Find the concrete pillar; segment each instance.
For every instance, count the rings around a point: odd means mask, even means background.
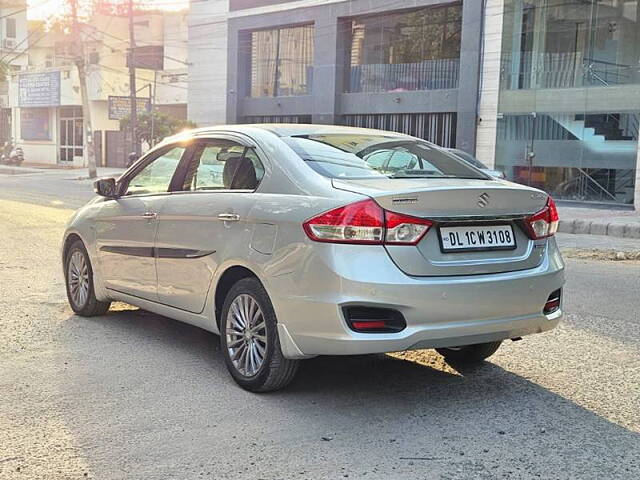
[[[342,80],[344,73],[344,67],[343,58],[345,50],[344,39],[345,35],[341,30],[342,24],[338,22],[331,9],[322,9],[315,21],[315,41],[313,83],[312,87],[313,103],[312,122],[322,124],[332,124],[339,123],[336,116],[339,93],[342,93]]]
[[[636,211],[640,212],[640,140],[637,145],[637,157],[635,169],[635,177],[634,198],[634,205]]]
[[[497,122],[501,69],[502,43],[504,7],[504,0],[487,0],[486,4],[483,43],[483,56],[481,68],[481,81],[476,140],[476,157],[490,168],[494,168],[495,162]]]
[[[229,4],[229,0],[217,0],[213,2],[191,2],[191,9],[189,14],[188,53],[189,62],[188,75],[189,82],[188,97],[188,118],[200,126],[204,126],[225,123],[227,119],[227,73],[228,31],[227,16]]]
[[[456,147],[473,154],[476,146],[476,136],[478,88],[479,62],[483,9],[483,1],[464,1],[462,7],[462,22],[459,83],[458,95]]]

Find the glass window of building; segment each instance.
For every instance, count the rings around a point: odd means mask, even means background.
[[[6,18],[5,23],[6,21],[6,38],[8,38],[15,39],[17,36],[16,19],[12,18]]]
[[[423,8],[407,12],[370,16],[354,19],[351,23],[351,54],[348,87],[348,92],[391,92],[458,88],[460,46],[462,22],[462,6],[460,2],[439,6]]]
[[[505,0],[502,66],[502,89],[559,88],[569,88],[583,86],[605,86],[639,83],[640,50],[637,0],[567,0],[560,2],[548,0]]]
[[[505,0],[503,27],[501,76],[496,154],[496,164],[510,179],[544,189],[559,199],[587,202],[633,203],[640,113],[640,11],[637,0]]]
[[[314,25],[309,25],[256,31],[251,33],[251,80],[250,97],[271,97],[305,95],[311,93],[313,70],[314,44]]]

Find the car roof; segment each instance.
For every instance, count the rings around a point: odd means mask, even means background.
[[[287,124],[266,123],[262,124],[245,124],[223,125],[198,128],[175,136],[182,137],[187,136],[200,137],[225,131],[245,133],[249,133],[257,129],[267,131],[279,137],[301,136],[317,134],[323,135],[330,134],[373,135],[400,138],[406,138],[411,136],[405,134],[381,130],[354,127],[334,125],[316,124]]]

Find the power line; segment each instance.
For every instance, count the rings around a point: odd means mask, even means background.
[[[1,16],[0,15],[0,20],[16,15],[20,15],[19,14],[28,12],[29,9],[34,7],[32,5],[31,7],[27,6],[27,7],[21,9],[5,15]],[[39,8],[51,2],[53,0],[45,0],[45,1],[38,5],[35,8]]]
[[[15,52],[16,52],[19,47],[23,44],[28,41],[30,37],[34,35],[38,31],[34,30],[28,34],[24,39],[17,44],[6,54],[1,58],[0,57],[0,62],[3,62],[4,60]],[[25,51],[21,51],[23,52],[18,52],[19,56],[25,53]],[[14,61],[16,57],[14,57]]]
[[[22,13],[27,12],[28,8],[24,8],[17,11],[1,16],[0,15],[0,20],[16,15],[18,15]]]

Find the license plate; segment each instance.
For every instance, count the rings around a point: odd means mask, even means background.
[[[474,226],[440,227],[440,235],[442,250],[444,252],[478,250],[514,249],[516,246],[512,225],[493,225],[489,226]]]

